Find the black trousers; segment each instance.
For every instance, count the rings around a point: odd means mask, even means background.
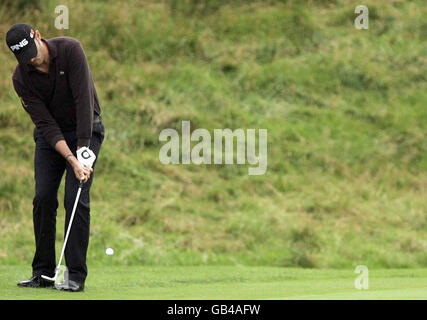
[[[78,189],[79,183],[70,164],[52,147],[45,140],[36,130],[34,130],[35,150],[34,166],[35,170],[35,196],[33,202],[33,219],[36,249],[32,264],[33,276],[44,274],[52,277],[55,273],[56,261],[55,253],[56,221],[58,203],[57,192],[64,173],[66,171],[64,205],[66,213],[64,236],[68,226]],[[86,256],[89,242],[90,222],[90,190],[94,176],[95,170],[88,181],[84,184],[76,210],[65,251],[65,259],[69,274],[69,279],[80,282],[84,282],[87,276]],[[90,148],[98,158],[99,153],[105,134],[102,122],[98,122],[93,124],[93,133],[90,144]],[[76,155],[77,143],[76,132],[63,132],[64,137],[71,151]],[[94,164],[95,169],[97,159]]]

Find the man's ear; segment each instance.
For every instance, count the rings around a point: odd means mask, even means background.
[[[35,31],[36,39],[40,40],[41,39],[41,35],[39,31],[40,30],[37,30]]]

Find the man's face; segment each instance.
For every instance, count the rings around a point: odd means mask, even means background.
[[[38,30],[37,30],[35,34],[36,34],[35,42],[37,49],[37,56],[29,60],[28,64],[32,65],[35,67],[42,65],[45,59],[44,53],[42,45],[41,36]]]

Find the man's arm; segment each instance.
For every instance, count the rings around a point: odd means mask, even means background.
[[[86,181],[89,179],[91,170],[83,167],[75,157],[69,148],[58,125],[46,107],[43,101],[30,93],[20,82],[13,80],[14,88],[21,100],[22,105],[27,113],[29,114],[33,122],[40,131],[42,135],[52,147],[64,157],[69,162],[73,169],[77,179]]]
[[[89,147],[92,134],[92,130],[94,110],[94,101],[93,82],[89,66],[88,65],[87,59],[80,43],[78,42],[70,49],[68,64],[69,62],[69,82],[71,90],[76,107],[76,119],[77,123],[76,128],[77,140],[78,138],[77,145],[80,147],[85,146]]]
[[[50,113],[45,104],[42,100],[33,94],[32,94],[30,90],[17,80],[13,79],[13,84],[16,92],[21,100],[22,105],[24,109],[30,116],[37,129],[39,129],[42,135],[53,148],[56,144],[59,140],[64,140],[62,132],[59,126],[55,120]]]

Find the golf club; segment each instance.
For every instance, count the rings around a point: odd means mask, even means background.
[[[65,250],[67,242],[70,232],[73,220],[82,189],[84,184],[83,180],[80,180],[79,186],[71,215],[63,245],[58,265],[55,270],[55,274],[54,277],[49,277],[42,274],[42,278],[51,281],[55,282],[58,276],[62,260]],[[81,147],[77,152],[77,158],[82,165],[90,169],[91,169],[93,165],[96,158],[95,154],[87,147]]]
[[[62,260],[65,250],[70,231],[77,206],[80,196],[83,185],[83,180],[81,180],[79,186],[79,188],[77,192],[76,198],[72,212],[68,226],[61,253],[60,257],[59,262],[55,270],[55,274],[54,277],[49,277],[44,275],[40,276],[44,279],[55,282],[58,276]]]

